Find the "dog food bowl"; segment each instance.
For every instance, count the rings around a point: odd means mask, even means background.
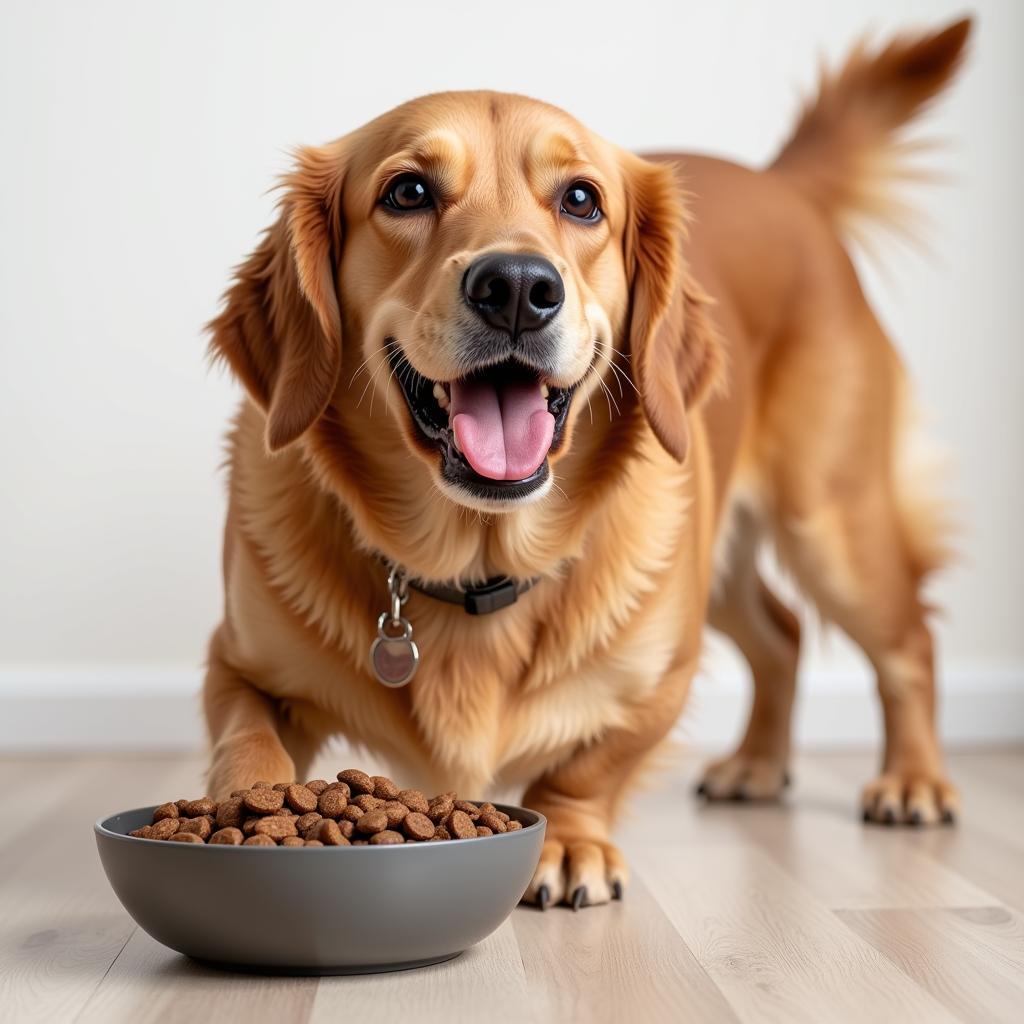
[[[521,899],[539,860],[547,820],[540,814],[517,806],[498,806],[524,826],[519,830],[482,838],[388,846],[302,848],[187,844],[134,838],[126,833],[152,822],[153,806],[126,811],[96,822],[95,833],[102,865],[119,900],[138,925],[158,941],[190,957],[228,967],[301,974],[339,974],[390,971],[423,966],[453,958],[497,929]]]

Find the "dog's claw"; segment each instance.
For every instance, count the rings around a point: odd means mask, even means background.
[[[543,884],[538,889],[536,893],[536,901],[537,905],[542,912],[546,910],[551,901],[551,895],[549,885]]]
[[[910,825],[915,826],[919,826],[923,824],[923,816],[919,810],[916,809],[911,811],[908,820]]]
[[[695,789],[695,795],[702,797],[706,797],[708,794],[708,788],[705,782],[700,782]]]
[[[623,885],[621,880],[616,879],[612,884],[612,898],[615,900],[621,900],[623,896]]]
[[[894,810],[890,807],[884,810],[882,818],[882,823],[888,826],[894,825],[896,822],[896,815]]]
[[[951,825],[956,823],[956,813],[951,809],[948,808],[943,810],[942,815],[942,823]]]
[[[573,893],[571,903],[573,911],[577,911],[582,907],[586,905],[587,893],[587,886],[578,886]]]

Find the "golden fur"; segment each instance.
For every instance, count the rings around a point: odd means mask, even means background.
[[[403,779],[482,795],[498,785],[526,786],[525,802],[549,815],[548,843],[528,895],[605,902],[626,879],[626,867],[608,835],[617,799],[680,714],[700,651],[705,616],[735,640],[753,667],[756,695],[748,734],[734,755],[709,767],[703,786],[709,796],[776,796],[785,781],[799,626],[757,575],[753,557],[759,539],[770,537],[810,598],[861,645],[878,670],[887,730],[883,771],[864,796],[868,816],[930,822],[954,810],[955,793],[944,777],[934,726],[931,645],[919,588],[937,547],[926,517],[910,517],[895,471],[904,383],[898,359],[866,303],[834,224],[869,193],[889,137],[949,80],[968,33],[965,22],[933,36],[901,41],[874,57],[860,49],[807,113],[774,167],[761,173],[697,156],[639,159],[598,138],[558,109],[525,98],[484,92],[443,94],[410,102],[327,147],[303,150],[286,182],[280,218],[239,272],[213,328],[213,346],[249,391],[231,435],[224,620],[212,639],[204,700],[213,746],[209,788],[215,796],[258,778],[303,778],[319,745],[338,732],[391,758]],[[562,272],[566,290],[557,385],[581,380],[561,448],[551,458],[555,486],[500,513],[450,488],[415,431],[388,368],[385,339],[394,338],[415,368],[434,381],[458,377],[459,278],[472,257],[498,248],[543,254]],[[412,685],[391,691],[372,679],[367,654],[387,595],[380,554],[424,580],[470,582],[501,574],[542,581],[510,608],[482,618],[414,592],[407,607],[423,657]],[[410,169],[431,175],[448,204],[439,220],[383,218],[375,203],[390,177]],[[565,224],[545,197],[581,175],[597,183],[606,217],[594,228]]]

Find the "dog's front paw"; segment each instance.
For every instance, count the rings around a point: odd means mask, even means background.
[[[887,825],[904,824],[916,826],[955,822],[960,807],[957,789],[942,775],[913,774],[908,772],[888,772],[874,779],[864,788],[861,799],[863,820]]]
[[[702,778],[696,789],[697,794],[711,800],[774,800],[779,798],[790,782],[785,759],[773,757],[753,757],[738,752],[707,765]]]
[[[295,771],[294,763],[276,735],[259,729],[240,734],[233,734],[217,743],[213,752],[207,786],[208,793],[216,799],[223,799],[231,792],[237,789],[249,788],[254,781],[264,780],[272,783],[294,781]]]
[[[602,904],[622,897],[628,878],[628,869],[622,853],[610,842],[585,838],[577,838],[546,838],[538,866],[523,899],[536,905],[543,910],[549,906],[563,902],[575,909]]]

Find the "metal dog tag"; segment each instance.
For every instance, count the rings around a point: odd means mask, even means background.
[[[412,639],[412,627],[409,621],[401,616],[393,618],[386,611],[378,618],[378,637],[373,641],[370,651],[371,666],[376,677],[381,684],[391,688],[399,688],[409,683],[417,670],[419,659],[418,647]],[[389,627],[402,629],[400,634],[392,636],[387,633]]]

